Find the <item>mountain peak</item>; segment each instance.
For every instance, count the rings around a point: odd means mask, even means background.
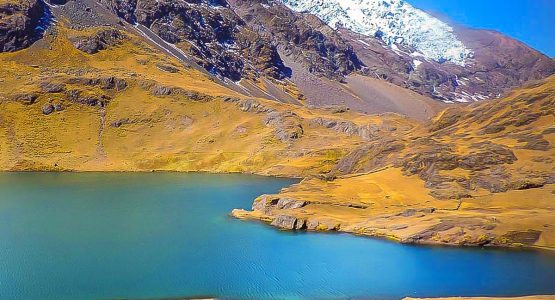
[[[412,48],[427,58],[439,62],[451,62],[464,67],[466,59],[472,56],[472,51],[457,38],[452,27],[446,23],[412,6],[405,1],[398,0],[281,0],[281,2],[296,12],[307,12],[317,16],[334,29],[343,27],[360,34],[378,37],[393,49],[400,45]]]

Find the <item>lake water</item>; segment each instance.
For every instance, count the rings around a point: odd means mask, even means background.
[[[376,299],[398,299],[404,296],[496,295],[555,294],[555,255],[540,252],[438,248],[401,245],[384,241],[341,234],[326,234],[281,232],[261,223],[238,221],[227,215],[234,208],[249,208],[257,195],[276,192],[295,180],[239,175],[175,174],[92,174],[0,173],[0,299],[81,299],[148,298],[211,296],[227,298],[274,299],[338,299],[350,297],[362,297]]]

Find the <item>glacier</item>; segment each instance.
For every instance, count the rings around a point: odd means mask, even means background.
[[[456,36],[452,27],[436,18],[402,0],[279,0],[285,5],[294,11],[304,13],[310,13],[318,17],[332,28],[337,29],[341,27],[346,28],[356,33],[379,38],[391,47],[402,45],[413,48],[429,59],[439,62],[451,62],[458,65],[464,66],[466,60],[472,56],[472,50],[466,47]]]

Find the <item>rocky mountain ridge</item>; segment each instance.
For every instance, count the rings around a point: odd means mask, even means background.
[[[386,2],[356,0],[370,7],[380,7],[375,12],[366,9],[361,26],[369,26],[363,35],[357,28],[340,26],[336,17],[332,23],[324,21],[330,15],[317,12],[313,15],[303,12],[319,3],[308,1],[286,1],[287,6],[278,1],[259,0],[201,1],[97,0],[101,5],[130,24],[143,26],[164,43],[186,55],[194,62],[221,80],[239,83],[238,89],[250,95],[268,95],[275,100],[287,102],[306,102],[313,106],[345,105],[357,110],[370,113],[383,112],[382,103],[391,108],[391,97],[382,95],[368,96],[350,83],[355,74],[387,82],[414,91],[424,96],[447,103],[479,101],[498,97],[507,91],[528,81],[540,79],[555,73],[555,61],[519,42],[498,33],[446,25],[413,8],[405,2],[390,0]],[[35,27],[47,7],[40,1],[18,1],[3,4],[11,12],[2,18],[0,36],[3,51],[12,51],[27,47],[37,38]],[[435,24],[432,29],[422,31],[423,37],[436,36],[437,40],[425,38],[428,48],[433,49],[435,44],[452,45],[465,58],[464,65],[423,53],[409,38],[401,40],[394,37],[414,32],[414,28],[405,24],[414,17],[425,24]],[[338,8],[344,17],[356,21],[357,11],[353,7],[325,2],[334,14]],[[54,1],[53,5],[82,6],[83,0]],[[319,89],[329,95],[330,99],[322,99],[321,93],[313,91],[308,79],[319,84]],[[365,81],[365,89],[376,89],[376,84]],[[388,36],[382,28],[388,24],[393,24]],[[77,23],[92,22],[88,17]],[[444,38],[451,41],[443,43]],[[445,49],[438,52],[448,53]]]

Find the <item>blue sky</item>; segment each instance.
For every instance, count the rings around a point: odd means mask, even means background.
[[[527,44],[551,57],[555,57],[555,0],[408,0],[406,1],[414,6],[432,13],[446,16],[455,22],[475,28],[494,29],[526,43]]]

